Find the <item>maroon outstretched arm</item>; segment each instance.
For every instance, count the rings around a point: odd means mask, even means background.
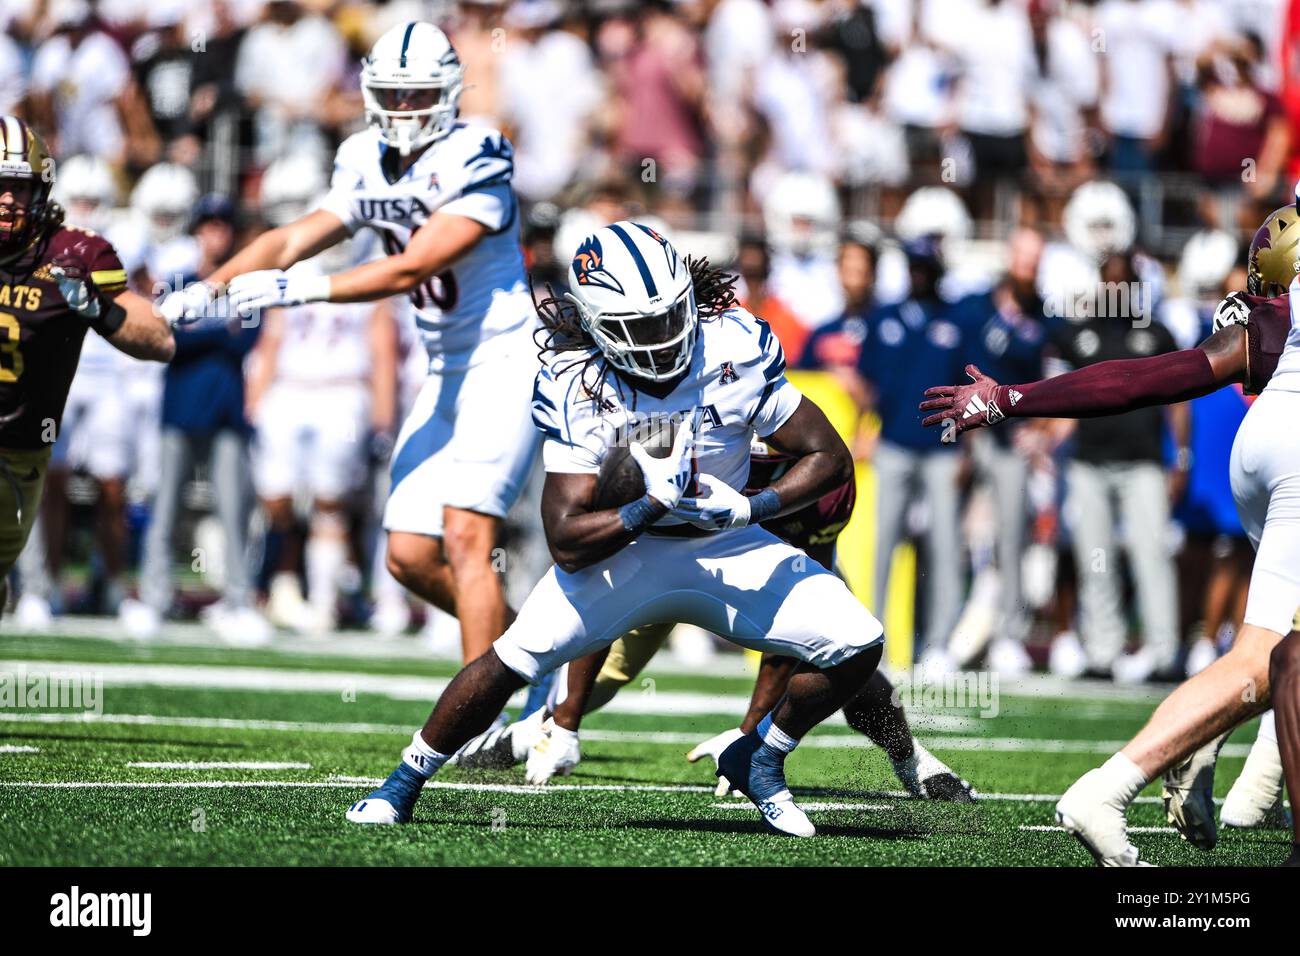
[[[929,413],[922,423],[928,427],[953,422],[958,432],[994,424],[1008,417],[1086,418],[1112,415],[1154,405],[1173,404],[1208,394],[1223,385],[1204,349],[1196,348],[1142,358],[1101,362],[1045,380],[1006,386],[984,375],[972,364],[965,369],[972,380],[971,384],[927,388],[920,410]]]

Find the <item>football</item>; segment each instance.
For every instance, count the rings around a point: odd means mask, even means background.
[[[615,509],[638,499],[645,493],[645,482],[640,468],[631,454],[630,445],[633,441],[640,442],[651,456],[658,458],[666,457],[671,449],[676,431],[676,422],[670,418],[660,418],[638,424],[627,430],[621,430],[608,451],[598,473],[593,505],[595,510]]]

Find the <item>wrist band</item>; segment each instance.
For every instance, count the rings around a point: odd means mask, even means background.
[[[301,280],[303,289],[303,303],[321,301],[328,301],[331,294],[331,276],[326,275],[308,277]]]
[[[758,524],[776,515],[781,510],[781,502],[778,492],[772,487],[767,487],[757,494],[749,498],[750,510],[750,524]]]
[[[617,510],[625,528],[629,531],[640,532],[668,513],[668,509],[647,494]]]
[[[107,337],[119,330],[126,320],[127,314],[125,309],[115,301],[100,295],[100,315],[89,322],[90,327],[102,336]]]

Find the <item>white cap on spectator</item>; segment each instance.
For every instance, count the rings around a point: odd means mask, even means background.
[[[1108,255],[1127,253],[1136,239],[1137,226],[1135,213],[1124,191],[1113,182],[1096,180],[1082,184],[1073,192],[1062,213],[1062,221],[1067,238],[1075,248],[1098,264],[1102,263]]]
[[[147,22],[149,27],[153,29],[159,29],[176,26],[186,21],[193,5],[190,0],[150,0]]]
[[[263,217],[272,226],[284,226],[307,214],[313,205],[327,190],[328,186],[319,157],[309,152],[299,152],[278,159],[268,166],[261,180],[260,207]]]
[[[1184,248],[1178,267],[1178,281],[1183,295],[1196,298],[1211,296],[1217,298],[1219,288],[1237,262],[1239,248],[1237,240],[1228,232],[1217,229],[1199,231],[1190,238]]]
[[[50,5],[48,15],[50,24],[56,29],[76,27],[82,24],[90,18],[92,10],[87,0],[55,0]]]
[[[506,26],[521,29],[534,29],[548,26],[560,18],[564,12],[563,6],[555,0],[516,0],[509,8],[505,15],[504,22]]]
[[[798,255],[829,254],[835,247],[841,216],[838,199],[831,181],[825,177],[815,173],[792,171],[782,175],[776,182],[763,206],[764,223],[772,249]]]
[[[952,190],[939,186],[930,186],[917,189],[908,197],[895,220],[894,230],[899,239],[905,242],[929,236],[939,236],[948,241],[961,241],[970,237],[972,230],[971,217],[960,197]]]

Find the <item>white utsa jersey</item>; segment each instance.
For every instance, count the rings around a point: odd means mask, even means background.
[[[433,371],[469,367],[496,351],[484,344],[511,333],[531,334],[537,321],[526,278],[518,234],[518,204],[510,183],[513,170],[513,148],[507,139],[490,127],[458,123],[445,137],[427,148],[407,171],[391,183],[385,168],[395,169],[396,154],[372,127],[353,135],[339,145],[330,190],[320,206],[340,218],[350,233],[367,226],[379,233],[387,255],[402,253],[414,232],[436,212],[460,215],[484,224],[488,233],[467,255],[411,292],[410,299]]]
[[[604,360],[585,362],[586,353],[570,352],[549,356],[536,378],[533,397],[533,420],[545,437],[543,456],[547,472],[596,474],[609,451],[648,422],[667,417],[688,421],[700,410],[696,434],[696,470],[722,480],[736,490],[744,489],[749,472],[752,437],[766,438],[788,420],[803,398],[785,376],[786,363],[780,344],[766,322],[737,306],[710,320],[702,321],[690,366],[682,379],[664,399],[631,388],[612,371],[605,375],[598,394],[593,393]],[[680,519],[668,516],[660,524],[681,524]]]
[[[283,310],[281,317],[283,328],[280,347],[277,352],[274,381],[294,384],[321,385],[363,382],[369,379],[371,364],[370,337],[370,320],[378,304],[373,302],[344,303],[315,302]],[[321,273],[321,266],[316,258],[295,264],[288,272]]]

